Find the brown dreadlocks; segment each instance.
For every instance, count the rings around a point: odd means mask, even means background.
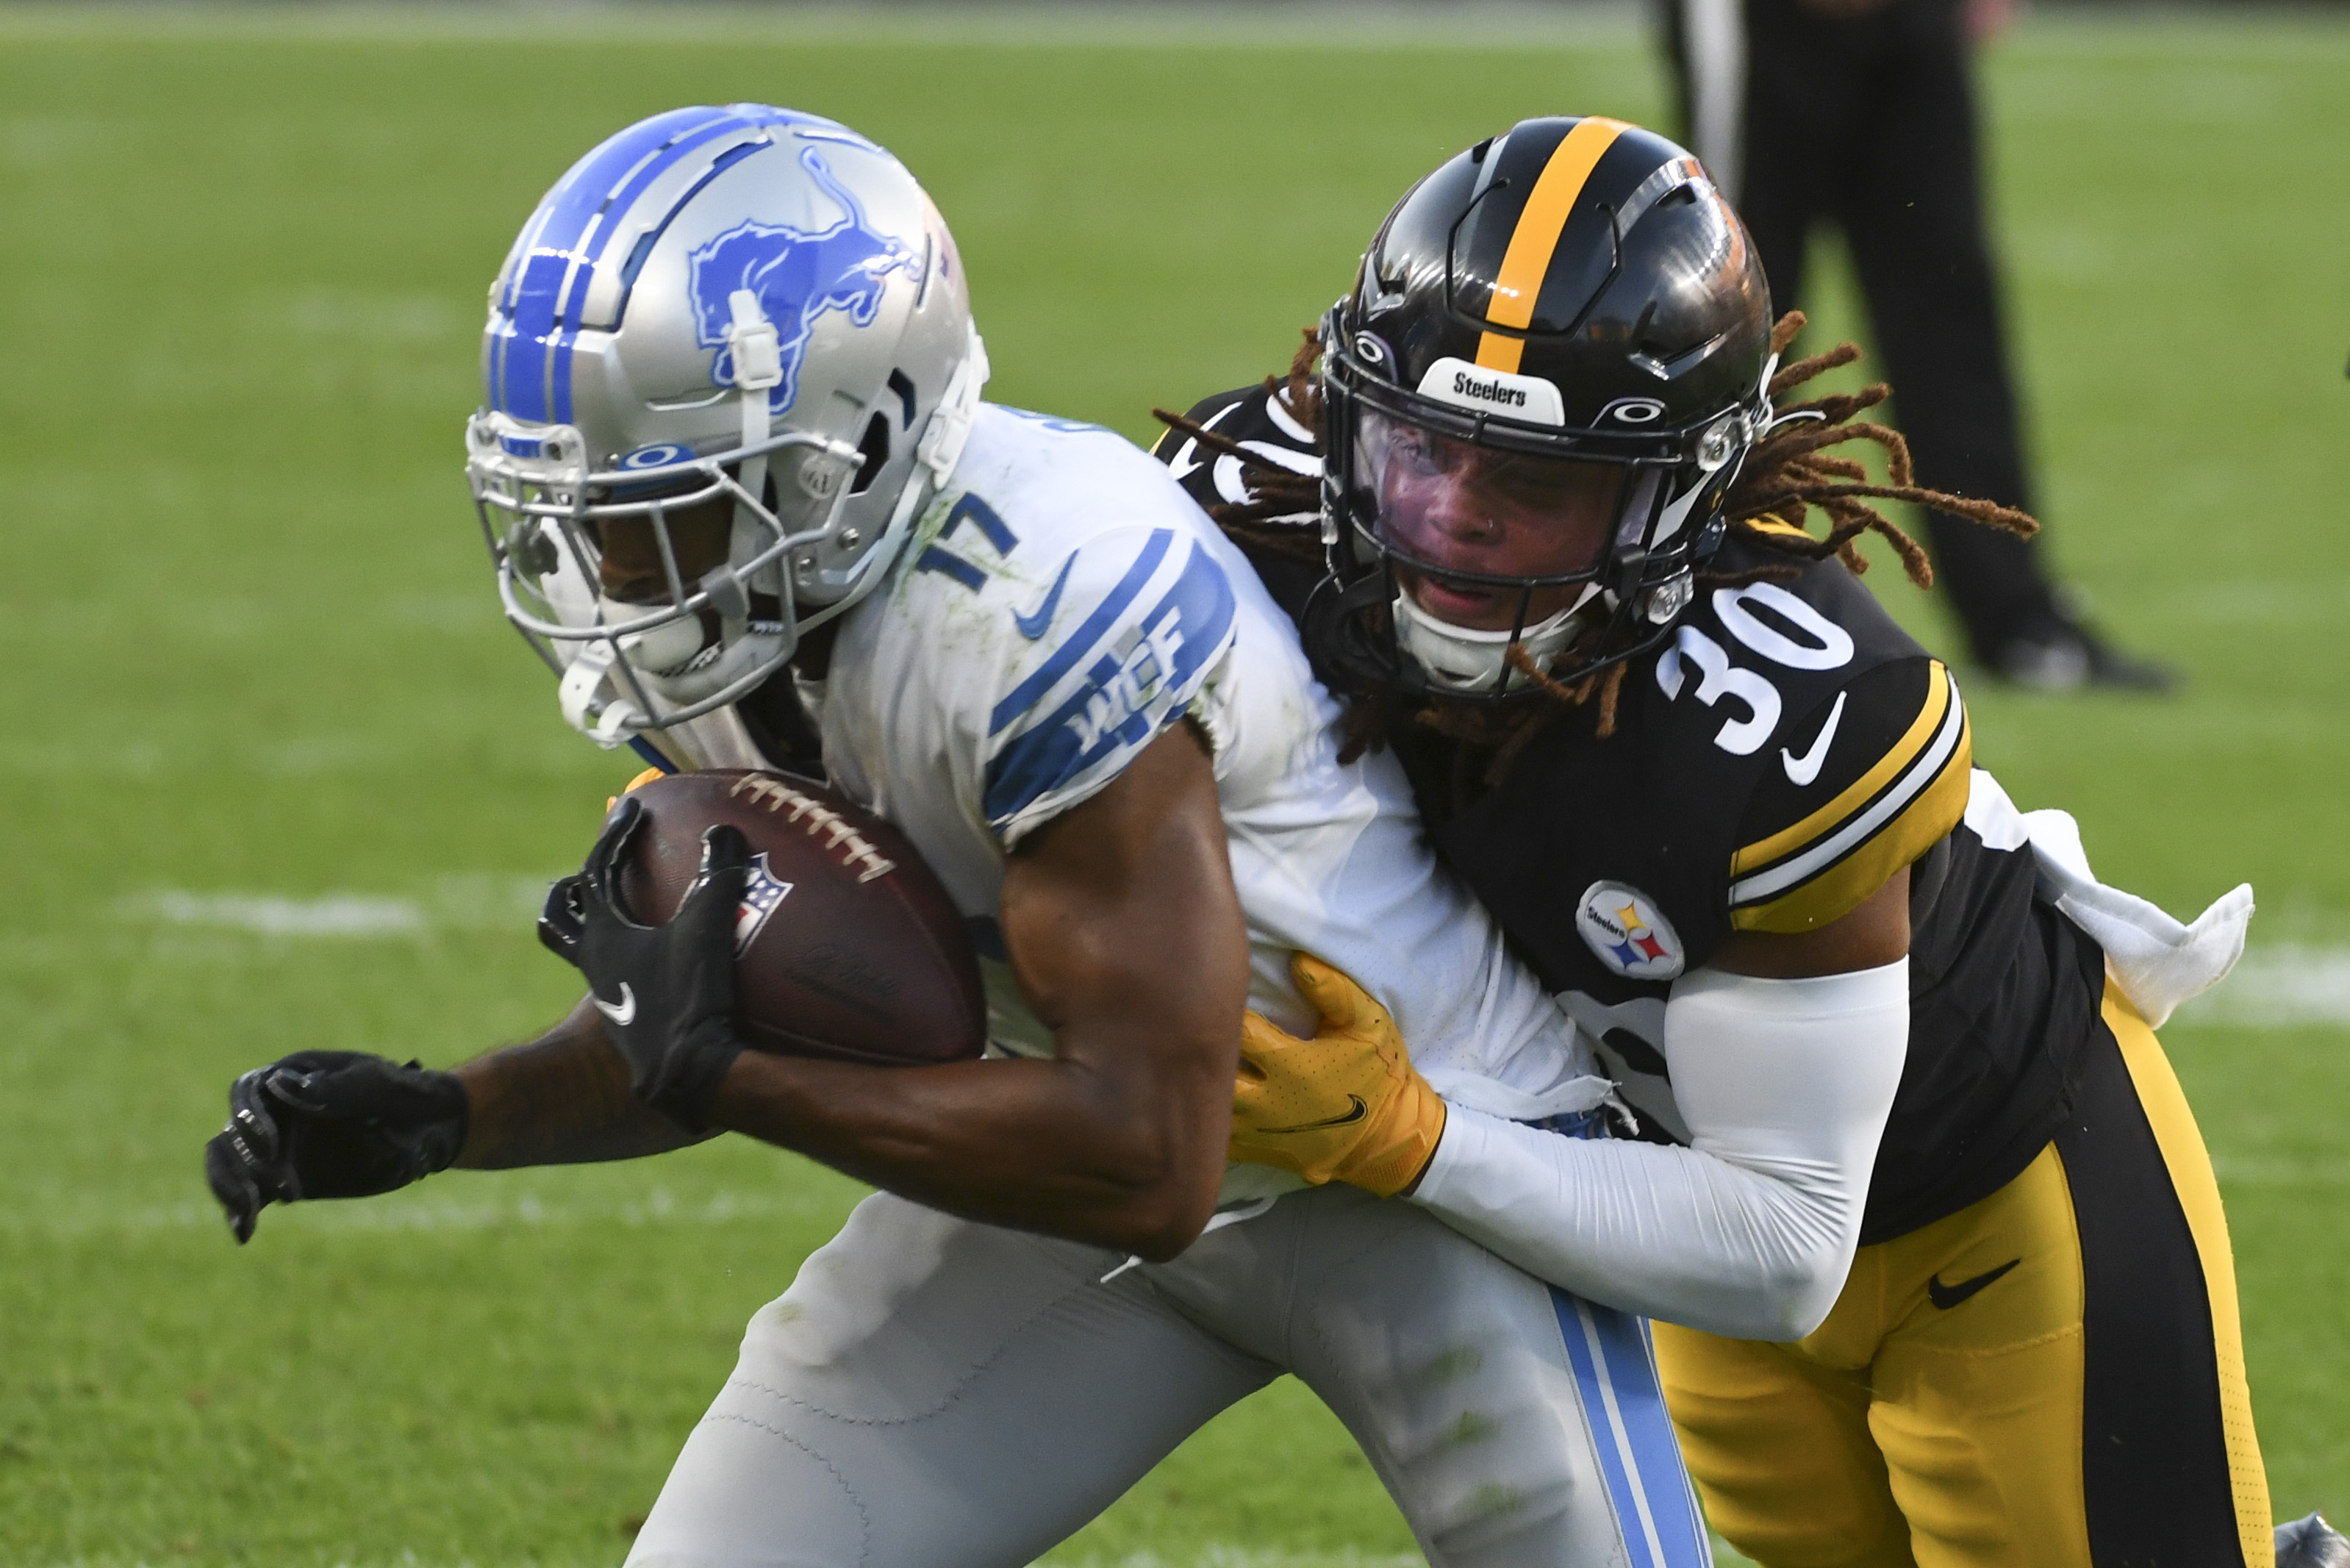
[[[1934,576],[1923,547],[1870,503],[1880,498],[1908,502],[2026,537],[2037,531],[2037,522],[2019,510],[1917,486],[1908,446],[1898,431],[1853,417],[1887,400],[1890,389],[1881,381],[1852,393],[1831,393],[1782,409],[1773,430],[1752,447],[1723,504],[1730,530],[1769,550],[1811,561],[1835,556],[1856,576],[1868,570],[1856,541],[1867,532],[1887,539],[1917,587],[1930,588]],[[1319,479],[1282,468],[1194,421],[1163,409],[1153,409],[1161,422],[1211,451],[1239,460],[1253,500],[1209,506],[1210,514],[1246,554],[1319,560]],[[1545,671],[1514,644],[1509,660],[1550,703],[1474,709],[1433,700],[1408,717],[1414,723],[1494,751],[1485,782],[1495,781],[1523,744],[1561,710],[1599,697],[1597,735],[1612,735],[1626,662],[1578,679],[1575,670]],[[1309,327],[1285,376],[1268,376],[1263,389],[1280,395],[1299,423],[1319,431],[1318,338]],[[1767,389],[1773,400],[1861,357],[1856,345],[1846,344],[1780,369]],[[1391,717],[1383,702],[1357,702],[1347,715],[1348,753],[1377,742]],[[1825,450],[1855,440],[1873,442],[1887,453],[1888,483],[1874,484],[1861,462]],[[1698,583],[1717,587],[1796,576],[1796,566],[1764,566],[1740,573],[1700,573]],[[1805,324],[1801,311],[1780,317],[1771,336],[1772,353],[1783,353]],[[1826,519],[1825,536],[1809,531],[1810,513],[1815,507]]]

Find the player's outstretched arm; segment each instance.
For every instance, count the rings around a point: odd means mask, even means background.
[[[205,1177],[239,1243],[251,1240],[261,1211],[271,1203],[374,1196],[399,1189],[453,1165],[481,1168],[606,1160],[658,1153],[696,1141],[696,1136],[630,1096],[629,1065],[611,1046],[587,1000],[536,1042],[498,1049],[448,1073],[353,1051],[304,1051],[243,1075],[231,1088],[229,1122],[205,1146]]]
[[[1678,1103],[1694,1136],[1690,1147],[1574,1138],[1456,1106],[1445,1119],[1432,1157],[1358,1158],[1351,1150],[1318,1168],[1306,1156],[1334,1137],[1326,1111],[1353,1096],[1376,1106],[1397,1076],[1386,1058],[1401,1048],[1391,1022],[1346,977],[1325,968],[1306,992],[1326,1016],[1317,1039],[1298,1042],[1252,1018],[1236,1115],[1232,1155],[1390,1193],[1410,1179],[1409,1199],[1528,1272],[1592,1300],[1733,1337],[1790,1340],[1811,1331],[1831,1307],[1850,1267],[1874,1158],[1905,1058],[1908,1014],[1906,871],[1841,920],[1803,935],[1740,937],[1676,986],[1667,1008],[1664,1044]]]
[[[465,1139],[452,1164],[460,1168],[486,1169],[633,1158],[686,1147],[712,1134],[694,1134],[631,1095],[629,1064],[611,1044],[589,998],[584,997],[571,1013],[536,1040],[493,1051],[454,1068],[453,1076],[468,1096],[470,1112]]]
[[[733,1060],[710,1109],[716,1123],[799,1151],[915,1200],[988,1221],[1052,1233],[1161,1260],[1181,1251],[1206,1224],[1221,1183],[1249,968],[1246,939],[1207,748],[1187,723],[1162,733],[1111,784],[1032,834],[1010,860],[1001,904],[1004,939],[1024,996],[1055,1036],[1055,1057],[885,1069],[743,1052]]]

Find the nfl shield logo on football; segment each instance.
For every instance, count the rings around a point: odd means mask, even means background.
[[[746,951],[770,917],[795,885],[780,879],[771,872],[768,855],[763,852],[755,857],[749,867],[735,929],[735,951],[738,958]]]
[[[1617,974],[1634,980],[1665,981],[1679,976],[1684,970],[1685,951],[1676,931],[1648,896],[1622,882],[1599,881],[1586,890],[1577,905],[1576,926],[1583,940],[1603,964]]]

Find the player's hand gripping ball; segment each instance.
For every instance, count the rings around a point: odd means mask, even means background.
[[[464,1142],[469,1109],[466,1093],[453,1075],[359,1053],[305,1050],[241,1075],[232,1087],[230,1121],[205,1147],[205,1176],[240,1244],[251,1239],[260,1210],[272,1202],[370,1196],[397,1189],[449,1166]]]
[[[893,1066],[972,1059],[985,1047],[985,1005],[976,965],[952,901],[906,841],[886,823],[812,783],[765,772],[715,770],[657,777],[619,801],[582,873],[556,885],[540,924],[542,941],[584,971],[613,1040],[629,1057],[639,1094],[690,1126],[704,1125],[710,1097],[739,1048]]]
[[[1316,1037],[1300,1040],[1252,1012],[1245,1013],[1229,1154],[1232,1160],[1284,1168],[1317,1186],[1336,1179],[1388,1198],[1415,1183],[1433,1157],[1446,1121],[1446,1105],[1411,1064],[1401,1036],[1386,1011],[1345,973],[1301,951],[1292,960],[1292,980],[1322,1018]]]
[[[620,871],[647,823],[643,803],[632,794],[617,803],[580,872],[553,888],[538,924],[542,940],[580,969],[590,984],[590,999],[604,1019],[604,1032],[629,1064],[632,1093],[691,1132],[707,1130],[709,1106],[743,1044],[735,1033],[734,930],[751,858],[741,831],[723,823],[704,829],[695,877],[667,921],[655,927],[630,919],[620,888]]]

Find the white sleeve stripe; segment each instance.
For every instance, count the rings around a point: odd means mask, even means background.
[[[1796,857],[1731,884],[1727,900],[1734,908],[1758,902],[1804,882],[1863,843],[1894,817],[1941,774],[1964,727],[1964,709],[1953,689],[1941,728],[1932,743],[1895,784],[1844,827]]]

